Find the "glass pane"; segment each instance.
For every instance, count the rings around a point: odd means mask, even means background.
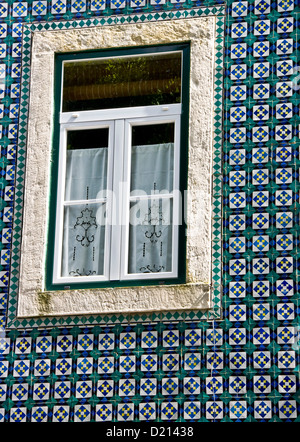
[[[106,204],[87,204],[85,205],[79,205],[65,206],[64,211],[63,250],[62,251],[62,276],[85,276],[102,275],[104,270],[105,227],[106,211]]]
[[[91,58],[87,60],[65,62],[63,74],[63,112],[115,108],[152,105],[178,103],[181,99],[181,52],[168,52],[141,56],[102,58]]]
[[[137,126],[133,126],[132,131],[132,151],[131,174],[131,194],[134,195],[161,193],[169,193],[173,191],[174,150],[174,123],[167,124],[160,124]]]
[[[172,229],[172,199],[167,198],[158,200],[141,200],[130,204],[129,250],[128,269],[128,273],[155,273],[168,272],[172,271]]]
[[[78,130],[68,131],[67,136],[67,154],[66,173],[65,196],[65,201],[80,200],[86,200],[100,198],[104,198],[107,188],[107,169],[108,147],[108,138],[109,128],[102,129]]]

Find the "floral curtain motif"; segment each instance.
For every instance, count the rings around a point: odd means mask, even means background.
[[[131,182],[132,193],[146,197],[142,200],[137,201],[131,208],[130,232],[129,247],[129,262],[128,269],[129,273],[155,273],[172,271],[172,202],[171,193],[173,189],[173,179],[174,143],[164,143],[164,144],[141,146],[133,146],[132,151]],[[160,194],[165,196],[169,195],[171,197],[159,198]],[[157,198],[152,197],[157,195]]]
[[[174,143],[168,143],[156,145],[132,147],[131,178],[131,194],[138,196],[137,200],[131,199],[129,235],[128,273],[156,273],[172,271],[172,202]],[[79,276],[102,275],[104,270],[105,228],[105,218],[106,203],[102,201],[106,191],[107,169],[107,147],[98,149],[83,149],[69,150],[67,156],[66,184],[65,191],[67,204],[64,209],[64,222],[62,276]],[[99,194],[102,198],[101,202],[90,202],[89,198],[96,200]],[[76,205],[76,199],[81,201]]]
[[[106,203],[92,203],[88,201],[91,199],[104,198],[107,186],[107,160],[108,148],[92,149],[67,149],[66,179],[65,192],[65,200],[69,202],[65,205],[64,214],[64,223],[62,271],[62,276],[82,276],[99,275],[103,274],[104,266],[105,222],[104,224]],[[76,204],[76,200],[85,201],[85,204]]]

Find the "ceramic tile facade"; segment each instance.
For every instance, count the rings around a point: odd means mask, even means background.
[[[182,14],[189,8],[203,6],[216,12],[221,2],[179,1],[100,1],[33,0],[0,2],[0,118],[1,140],[0,176],[1,194],[0,208],[1,250],[0,289],[0,422],[123,421],[292,421],[299,421],[299,349],[300,333],[299,310],[299,84],[299,6],[296,0],[265,0],[229,1],[226,10],[224,69],[216,74],[224,86],[224,107],[223,132],[216,134],[223,147],[223,227],[219,216],[215,220],[215,229],[222,232],[222,254],[219,240],[214,243],[214,260],[223,259],[223,293],[216,292],[217,316],[168,314],[146,319],[121,317],[94,318],[90,322],[82,318],[63,324],[57,319],[41,323],[38,329],[34,323],[18,324],[24,327],[4,328],[14,306],[7,299],[9,283],[17,282],[16,258],[11,255],[13,213],[21,207],[22,197],[17,191],[13,199],[19,115],[21,123],[19,141],[22,145],[24,109],[19,112],[20,99],[22,26],[50,26],[60,21],[111,20],[125,16],[134,18],[138,14],[160,14],[160,20],[169,13]]]

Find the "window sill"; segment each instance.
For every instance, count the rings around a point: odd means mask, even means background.
[[[125,287],[94,289],[55,291],[45,291],[26,293],[26,302],[19,305],[18,317],[63,316],[82,314],[83,310],[87,314],[135,313],[180,310],[205,310],[210,308],[210,285],[203,283],[190,283],[186,284],[129,287]]]

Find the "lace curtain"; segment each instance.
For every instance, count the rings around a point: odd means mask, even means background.
[[[173,191],[173,178],[174,148],[173,143],[156,145],[132,147],[131,168],[131,194],[130,211],[128,273],[151,273],[171,271],[172,259],[172,198],[167,197]],[[103,275],[104,267],[105,234],[106,224],[106,215],[105,190],[107,186],[107,171],[108,147],[97,149],[83,149],[67,150],[67,156],[63,234],[62,257],[62,276],[80,276]],[[156,194],[163,194],[166,198],[148,198]],[[93,202],[89,201],[102,198],[101,202]],[[80,200],[80,204],[74,203]]]

